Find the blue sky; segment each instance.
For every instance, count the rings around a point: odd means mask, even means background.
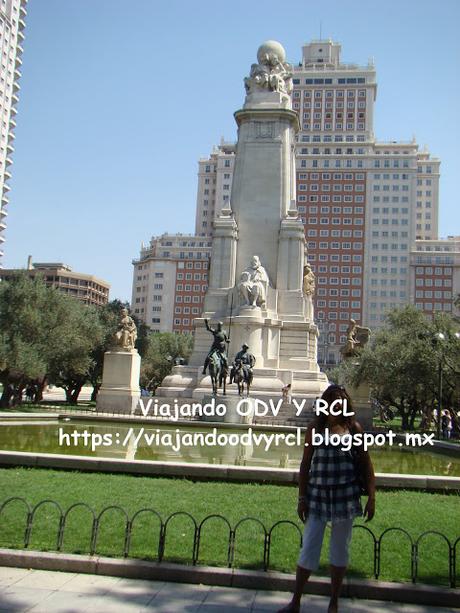
[[[33,0],[29,3],[8,221],[3,267],[24,266],[30,253],[35,261],[64,261],[78,271],[92,273],[112,283],[111,298],[131,298],[132,259],[138,256],[141,241],[166,231],[194,232],[197,160],[224,136],[228,141],[237,137],[232,113],[241,106],[244,96],[243,80],[255,58],[258,45],[266,39],[277,39],[286,47],[288,59],[294,63],[300,61],[302,44],[318,36],[321,21],[323,36],[342,42],[342,61],[364,64],[373,56],[376,65],[378,85],[375,121],[375,135],[382,140],[410,140],[414,133],[420,145],[428,144],[432,154],[441,157],[440,235],[460,234],[457,181],[460,133],[458,120],[460,40],[458,33],[460,3],[456,0],[388,0],[384,2],[331,0],[327,3],[308,0],[286,2],[237,0],[231,2],[170,0]]]

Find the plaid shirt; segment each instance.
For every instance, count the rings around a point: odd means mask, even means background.
[[[360,501],[360,490],[356,477],[353,461],[350,453],[333,446],[322,446],[315,448],[310,469],[307,493],[308,513],[323,520],[328,521],[340,519],[349,519],[362,515],[362,509]]]

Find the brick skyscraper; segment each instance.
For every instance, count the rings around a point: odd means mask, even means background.
[[[321,332],[319,347],[319,363],[337,363],[350,317],[374,330],[382,324],[389,309],[408,303],[414,295],[411,289],[410,254],[417,240],[434,240],[438,238],[438,193],[440,160],[431,158],[426,149],[420,151],[416,141],[386,143],[377,141],[374,132],[374,107],[377,91],[376,72],[373,63],[361,66],[341,62],[341,45],[329,40],[318,40],[305,45],[302,50],[302,60],[294,69],[293,109],[298,111],[301,129],[297,139],[297,207],[305,228],[309,260],[316,275],[315,317]],[[213,221],[230,197],[235,151],[233,144],[222,142],[207,159],[200,159],[195,232],[200,237],[212,237]]]

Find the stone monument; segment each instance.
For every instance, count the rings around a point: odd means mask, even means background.
[[[284,48],[277,41],[268,41],[259,48],[257,55],[258,63],[252,65],[249,76],[244,80],[246,96],[243,108],[235,113],[238,137],[231,201],[225,203],[214,224],[209,283],[202,316],[195,320],[195,339],[194,350],[187,366],[176,366],[156,391],[159,396],[175,398],[190,397],[200,400],[211,391],[210,375],[203,375],[202,366],[209,349],[209,340],[204,321],[222,322],[231,337],[228,353],[230,361],[245,343],[249,346],[255,358],[251,395],[263,399],[280,398],[282,388],[291,383],[292,396],[312,399],[320,395],[328,383],[326,376],[320,372],[317,361],[317,346],[318,330],[313,320],[311,279],[308,288],[305,280],[306,248],[304,228],[296,207],[295,178],[295,136],[299,129],[299,119],[291,104],[292,68],[286,61]],[[227,389],[227,394],[237,393],[233,386]]]
[[[122,308],[117,330],[114,336],[112,349],[104,354],[104,358],[102,384],[97,396],[96,407],[98,411],[103,412],[131,414],[135,411],[140,397],[140,389],[139,384],[141,359],[135,347],[135,343],[137,336],[137,328],[127,309]]]

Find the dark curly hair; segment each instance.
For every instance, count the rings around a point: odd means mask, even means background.
[[[329,407],[335,400],[341,399],[347,401],[347,411],[350,412],[354,411],[351,398],[347,392],[344,386],[332,384],[322,393],[321,399],[326,401]],[[315,417],[314,426],[316,431],[324,431],[327,421],[328,415],[321,413]],[[339,421],[340,425],[347,427],[351,431],[355,424],[355,415],[345,416],[342,414]]]

